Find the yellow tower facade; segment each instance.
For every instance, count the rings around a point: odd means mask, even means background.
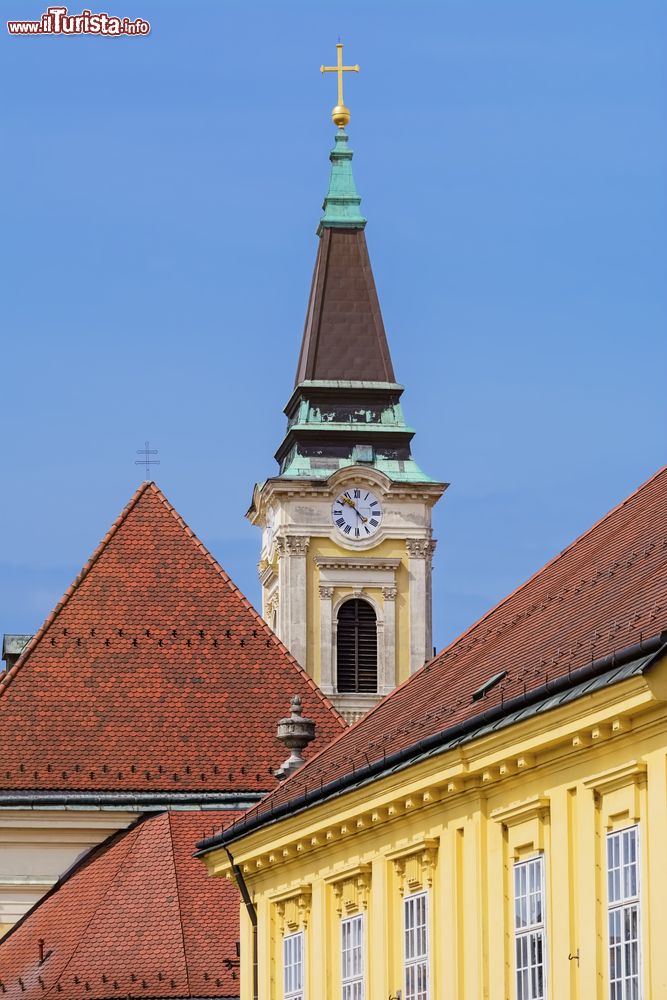
[[[432,555],[435,547],[431,525],[431,508],[443,491],[438,485],[424,484],[419,487],[394,482],[375,468],[352,465],[317,483],[271,480],[258,490],[252,513],[254,522],[264,526],[260,567],[264,616],[293,654],[350,722],[359,717],[432,656],[431,605]],[[350,498],[379,525],[371,537],[362,537],[363,521],[341,498]],[[360,524],[359,535],[344,532],[337,522]]]

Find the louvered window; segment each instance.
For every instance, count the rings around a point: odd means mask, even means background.
[[[375,693],[377,689],[377,625],[375,612],[368,602],[358,599],[345,601],[338,612],[337,635],[337,689],[339,693],[357,692],[362,693]]]

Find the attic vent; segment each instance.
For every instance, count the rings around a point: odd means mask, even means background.
[[[342,693],[375,693],[377,689],[377,627],[375,611],[366,600],[354,599],[345,602],[338,611],[337,632],[337,692]]]
[[[477,690],[473,692],[472,697],[473,702],[480,700],[494,687],[507,676],[507,671],[503,671],[494,675],[482,685]]]

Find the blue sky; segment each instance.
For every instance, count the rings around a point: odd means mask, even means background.
[[[435,511],[435,642],[442,646],[664,464],[667,289],[667,4],[653,0],[482,0],[303,2],[105,0],[101,10],[151,20],[151,36],[131,39],[1,37],[0,73],[3,191],[1,206],[2,449],[0,631],[32,631],[41,623],[142,479],[134,454],[147,437],[161,451],[157,480],[169,498],[255,603],[259,535],[243,518],[254,482],[271,474],[294,374],[316,247],[315,229],[328,177],[335,81],[318,73],[320,62],[333,62],[338,35],[363,72],[347,83],[351,141],[376,280],[408,420],[417,430],[414,453],[426,471],[453,484]],[[2,20],[39,16],[47,4],[2,0]]]

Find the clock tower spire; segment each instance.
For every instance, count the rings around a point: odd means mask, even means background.
[[[400,401],[404,388],[396,381],[365,238],[365,222],[352,171],[352,154],[343,125],[337,122],[329,185],[318,229],[319,242],[293,392],[286,406],[287,432],[277,451],[278,475],[255,487],[249,519],[264,529],[260,567],[264,616],[299,661],[348,719],[356,719],[432,655],[431,608],[431,561],[435,545],[431,529],[431,511],[447,485],[429,478],[416,463],[410,450],[414,431],[406,425]],[[348,114],[340,96],[334,115]]]

